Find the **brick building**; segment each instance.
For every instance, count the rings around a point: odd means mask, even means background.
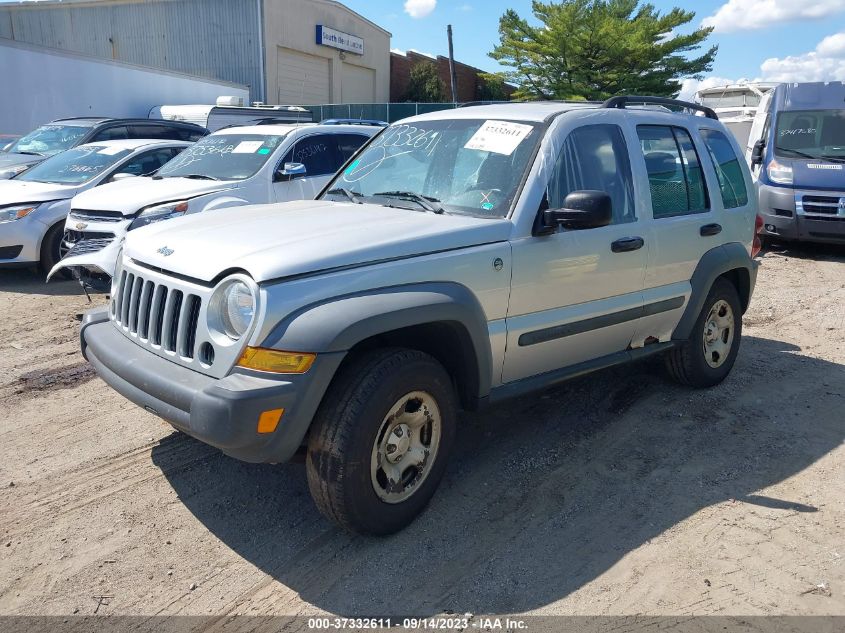
[[[391,52],[390,57],[390,102],[397,102],[405,101],[412,66],[421,63],[433,63],[436,68],[448,100],[451,96],[451,82],[448,57],[440,56],[435,58],[408,50],[406,54]],[[484,81],[481,76],[482,70],[456,61],[455,66],[457,81],[457,102],[467,102],[480,100],[482,96],[482,88]],[[515,88],[505,83],[504,87],[508,98]]]

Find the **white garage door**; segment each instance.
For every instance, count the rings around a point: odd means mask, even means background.
[[[331,102],[331,81],[329,59],[311,55],[280,47],[277,50],[277,56],[278,104],[319,104]]]
[[[375,72],[372,68],[367,68],[345,63],[342,63],[342,101],[346,103],[370,103],[374,102],[375,96]]]

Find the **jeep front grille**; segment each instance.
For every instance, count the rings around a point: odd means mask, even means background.
[[[129,333],[138,337],[140,341],[178,355],[185,359],[193,359],[195,355],[196,334],[202,299],[196,294],[188,293],[164,283],[157,283],[139,273],[123,270],[121,274],[112,306],[112,317],[116,323]]]

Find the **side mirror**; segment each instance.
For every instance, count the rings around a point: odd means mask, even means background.
[[[572,230],[595,228],[609,225],[612,221],[612,199],[606,192],[594,190],[583,190],[569,193],[564,200],[562,208],[543,210],[544,222],[546,233],[552,233],[558,224]]]
[[[111,182],[115,182],[131,178],[138,177],[134,174],[128,173],[122,172],[124,173],[119,173],[115,174],[110,178]]]
[[[763,161],[763,156],[765,148],[765,142],[763,139],[759,139],[754,143],[751,156],[751,167],[761,164]]]
[[[306,176],[307,172],[305,165],[301,163],[297,163],[284,163],[283,168],[277,171],[274,178],[275,181],[287,181]]]

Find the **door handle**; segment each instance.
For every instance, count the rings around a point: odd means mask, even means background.
[[[711,236],[719,234],[722,230],[722,226],[717,223],[712,223],[701,226],[700,231],[700,236]]]
[[[640,237],[628,237],[624,238],[621,238],[611,243],[611,248],[612,252],[616,253],[634,251],[643,247],[645,241]]]

